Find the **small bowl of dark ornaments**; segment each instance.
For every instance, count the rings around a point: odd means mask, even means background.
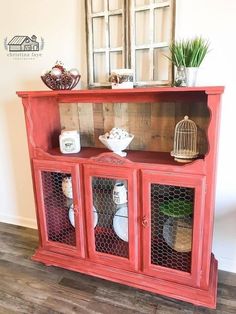
[[[56,62],[56,63],[52,68],[51,70],[47,70],[42,72],[41,78],[45,85],[51,89],[54,90],[70,90],[74,88],[78,83],[80,79],[81,75],[80,75],[78,70],[74,68],[69,70],[66,70],[66,69],[61,62]]]

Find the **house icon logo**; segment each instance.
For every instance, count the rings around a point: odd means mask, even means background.
[[[39,42],[37,42],[37,37],[34,35],[31,36],[31,38],[28,36],[24,36],[19,35],[15,36],[9,41],[7,45],[10,52],[26,52],[35,51],[39,51]]]
[[[34,60],[43,56],[42,50],[44,50],[44,45],[45,43],[43,38],[41,36],[38,40],[35,35],[29,36],[17,35],[12,36],[14,37],[8,37],[12,39],[9,40],[6,36],[4,39],[4,47],[6,51],[7,51],[6,56],[11,58],[15,60]]]

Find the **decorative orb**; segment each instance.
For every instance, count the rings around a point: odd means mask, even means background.
[[[69,70],[69,73],[74,76],[78,76],[79,75],[79,71],[75,68],[73,68]]]
[[[51,75],[59,77],[60,75],[61,77],[62,71],[58,68],[54,67],[51,71],[51,73],[50,71]]]

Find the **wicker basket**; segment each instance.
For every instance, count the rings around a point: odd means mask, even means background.
[[[47,73],[41,77],[42,80],[46,86],[53,90],[70,90],[74,88],[78,83],[80,79],[81,75],[74,75],[68,72],[64,72],[60,77],[58,77],[49,73]]]

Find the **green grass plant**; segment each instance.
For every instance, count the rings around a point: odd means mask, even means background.
[[[192,39],[181,40],[172,42],[169,46],[170,53],[170,57],[168,57],[175,66],[178,67],[182,66],[187,67],[199,67],[209,50],[209,41],[201,37],[196,37]]]

